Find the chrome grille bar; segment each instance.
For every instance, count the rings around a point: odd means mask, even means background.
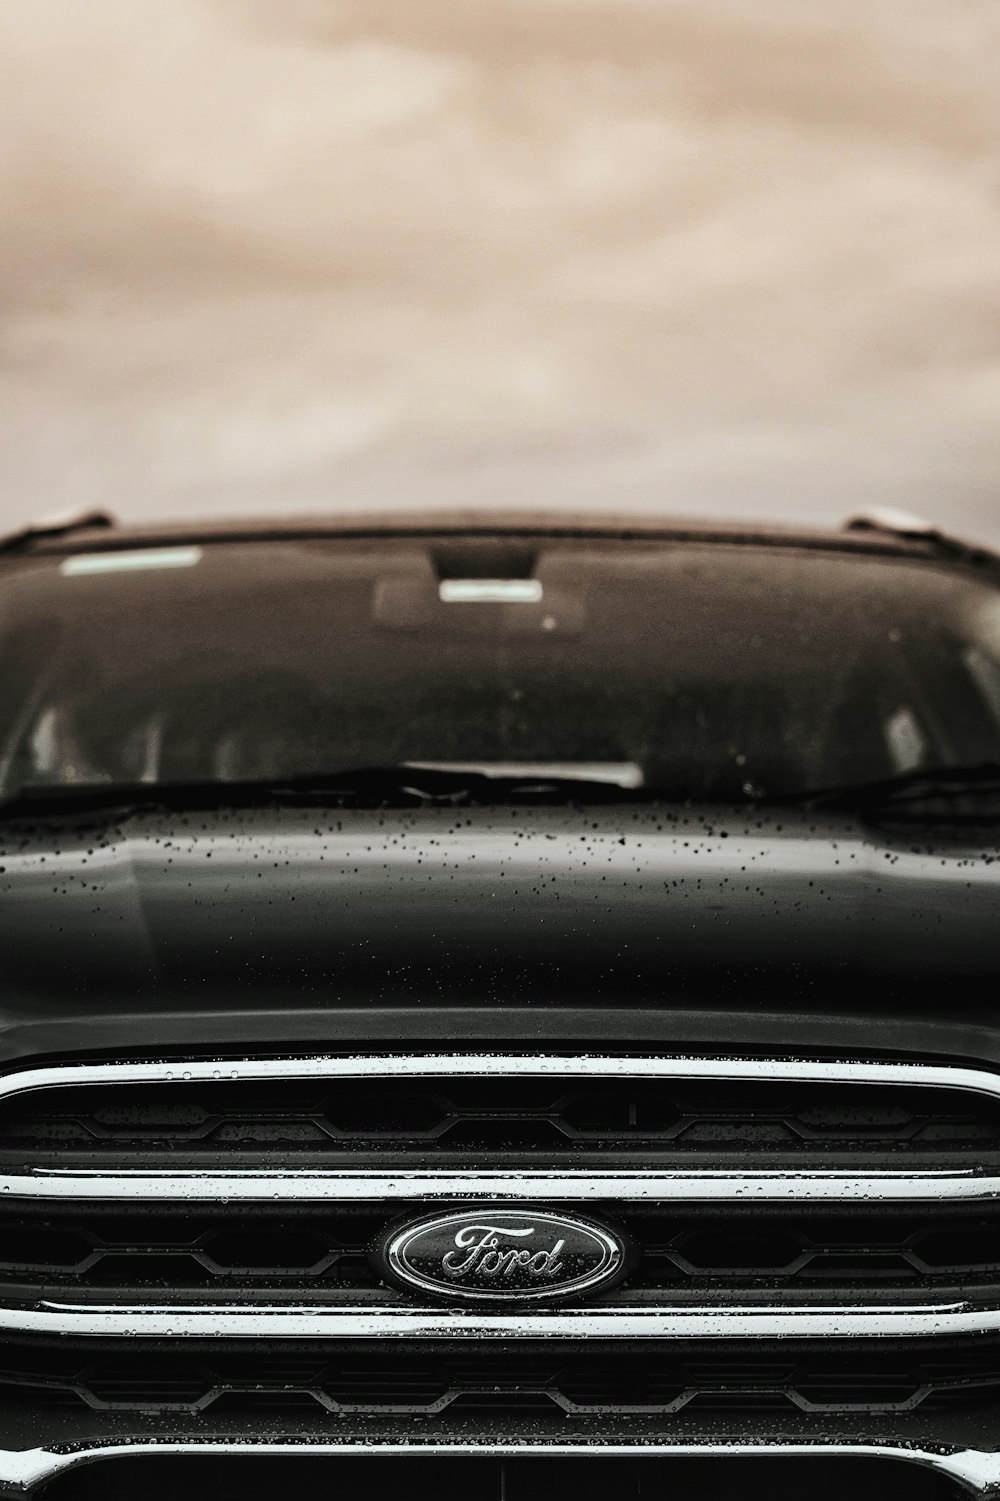
[[[514,1308],[502,1312],[397,1305],[373,1307],[320,1304],[81,1304],[46,1300],[32,1306],[0,1308],[0,1332],[104,1339],[271,1338],[287,1340],[396,1339],[423,1341],[436,1339],[485,1341],[515,1339],[676,1340],[806,1339],[968,1336],[1000,1333],[1000,1307],[958,1302],[903,1305],[756,1305],[678,1306],[655,1309],[600,1305],[535,1312]]]
[[[0,1194],[9,1199],[104,1202],[309,1202],[396,1200],[402,1203],[429,1200],[540,1202],[600,1201],[741,1204],[830,1204],[866,1202],[936,1202],[964,1205],[990,1202],[1000,1197],[1000,1177],[971,1170],[859,1173],[839,1170],[757,1170],[739,1174],[729,1170],[675,1171],[653,1170],[588,1171],[584,1169],[503,1171],[366,1170],[354,1169],[323,1172],[296,1169],[168,1172],[136,1169],[105,1171],[42,1168],[26,1174],[0,1175]]]
[[[50,1088],[141,1084],[152,1085],[236,1081],[253,1082],[379,1078],[394,1079],[466,1078],[519,1079],[556,1077],[595,1079],[761,1081],[959,1090],[1000,1099],[1000,1072],[960,1066],[858,1060],[794,1059],[765,1057],[626,1057],[606,1055],[387,1054],[258,1059],[203,1060],[194,1062],[126,1062],[17,1069],[0,1076],[0,1100]]]

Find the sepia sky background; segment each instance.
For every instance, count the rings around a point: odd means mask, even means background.
[[[99,0],[0,0],[0,527],[67,505],[102,504],[129,516],[420,503],[661,507],[673,512],[834,520],[863,504],[895,504],[1000,542],[1000,7],[997,0]]]

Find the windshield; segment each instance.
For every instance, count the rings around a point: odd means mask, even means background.
[[[718,543],[393,539],[244,542],[25,559],[7,564],[0,586],[0,791],[119,783],[252,782],[329,775],[349,768],[417,765],[501,775],[577,777],[701,800],[740,800],[874,780],[912,770],[1000,761],[1000,592],[970,571],[901,558]]]

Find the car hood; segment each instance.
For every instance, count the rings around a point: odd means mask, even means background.
[[[998,831],[878,830],[841,815],[617,805],[612,807],[353,810],[273,806],[20,819],[0,829],[0,998],[19,1007],[85,998],[103,1003],[272,1005],[284,1001],[321,1007],[415,1004],[656,1005],[749,995],[821,997],[858,985],[881,997],[931,982],[1000,972]]]

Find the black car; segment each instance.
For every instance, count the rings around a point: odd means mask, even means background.
[[[23,531],[0,546],[0,1497],[82,1498],[421,1495],[479,1501],[606,1497],[984,1497],[1000,1490],[1000,558],[905,519],[874,516],[829,533],[635,519],[413,514],[125,528],[102,516]]]

